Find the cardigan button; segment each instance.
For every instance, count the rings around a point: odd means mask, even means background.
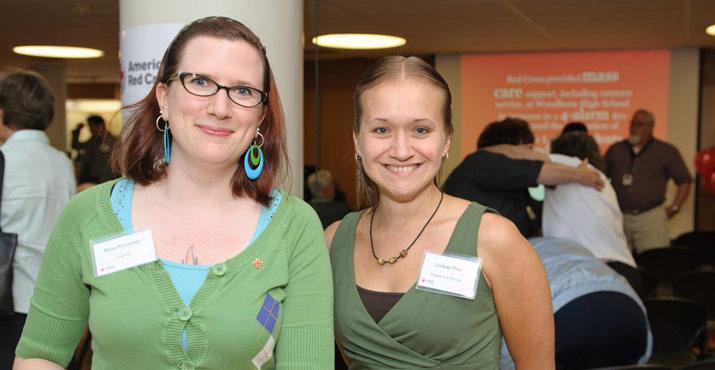
[[[187,321],[191,318],[192,314],[192,312],[191,308],[187,306],[182,308],[178,310],[177,314],[178,318],[182,321]]]
[[[227,268],[224,263],[218,263],[212,267],[213,272],[218,276],[222,276],[223,275],[227,272]]]
[[[182,370],[195,370],[196,367],[190,362],[186,361],[182,361],[178,364],[178,368]]]

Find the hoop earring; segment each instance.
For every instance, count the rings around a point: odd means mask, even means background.
[[[251,180],[257,179],[260,175],[263,169],[264,163],[264,157],[261,148],[264,143],[264,138],[259,129],[257,129],[257,137],[261,137],[261,144],[259,145],[256,144],[256,139],[254,138],[253,144],[249,148],[246,153],[244,157],[244,169],[248,178]],[[253,168],[249,165],[251,164],[256,168]],[[250,158],[250,164],[249,163],[249,156]]]
[[[169,123],[163,120],[162,113],[163,115],[163,111],[160,111],[160,116],[156,119],[155,124],[158,130],[163,133],[163,138],[164,156],[165,162],[168,166],[170,158],[170,146],[169,127]],[[159,124],[160,120],[164,122],[163,129]]]

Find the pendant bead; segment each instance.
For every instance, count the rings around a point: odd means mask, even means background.
[[[400,258],[406,257],[408,250],[412,247],[422,234],[439,209],[442,203],[444,196],[443,191],[440,196],[440,199],[434,211],[410,245],[407,248],[400,251],[398,256],[393,257],[386,260],[377,256],[375,253],[372,234],[373,222],[377,207],[373,210],[370,218],[369,231],[370,242],[370,246],[373,256],[376,260],[379,265],[385,265],[385,263],[393,264],[397,262]]]

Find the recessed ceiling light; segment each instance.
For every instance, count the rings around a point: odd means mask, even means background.
[[[711,25],[706,28],[706,33],[712,36],[715,36],[715,24]]]
[[[313,44],[324,47],[332,48],[353,49],[378,49],[398,47],[406,44],[406,40],[402,37],[374,34],[327,34],[312,38]]]
[[[101,50],[89,48],[77,47],[57,46],[35,45],[27,45],[25,46],[17,46],[13,48],[13,51],[18,54],[41,57],[56,58],[95,58],[103,56],[105,53]]]

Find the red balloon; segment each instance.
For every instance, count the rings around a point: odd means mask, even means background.
[[[708,173],[715,171],[715,147],[706,150],[702,150],[697,153],[694,160],[697,172],[703,178],[707,177]]]

